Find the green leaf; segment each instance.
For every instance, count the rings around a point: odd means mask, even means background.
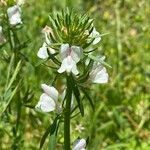
[[[47,48],[47,52],[49,56],[49,60],[50,59],[55,63],[58,65],[62,64],[55,58],[55,54],[51,54]]]
[[[34,93],[31,91],[29,87],[28,88],[25,93],[23,98],[21,99],[23,99],[23,103],[26,104],[32,101],[33,97],[34,97]]]
[[[9,66],[8,67],[7,77],[6,82],[6,89],[9,81],[9,80],[11,72],[11,70],[13,67],[14,58],[14,54],[12,54]]]
[[[92,100],[88,93],[88,91],[86,91],[86,90],[82,88],[82,90],[84,94],[89,102],[93,110],[95,110],[95,108]]]
[[[84,73],[88,72],[92,69],[94,61],[92,60],[90,60],[88,66],[86,68]]]
[[[55,18],[54,20],[55,24],[59,31],[60,29],[61,31],[61,27],[59,23]]]
[[[107,150],[121,149],[128,149],[128,144],[124,143],[115,143],[117,144],[113,144],[109,146],[107,146]]]
[[[77,81],[80,83],[81,83],[85,82],[88,78],[89,77],[89,73],[93,65],[94,61],[92,60],[90,60],[90,61],[83,74],[84,75],[81,75]]]
[[[99,59],[96,57],[90,54],[91,55],[88,55],[89,58],[104,65],[108,67],[112,68],[109,64],[105,62],[101,59]]]
[[[86,148],[88,146],[89,142],[89,137],[87,137],[86,140]]]
[[[52,28],[56,28],[56,27],[53,17],[49,15],[49,19],[51,23],[52,27]]]
[[[73,83],[72,82],[73,88],[73,92],[77,101],[80,112],[83,117],[84,115],[84,110],[82,102],[80,97],[80,93],[78,88],[74,81],[74,79],[72,79]]]
[[[0,117],[6,110],[11,102],[18,89],[18,87],[20,86],[21,80],[19,82],[15,88],[11,93],[10,97],[8,99],[7,103],[4,109],[2,111],[0,115]],[[5,93],[6,94],[6,93]],[[5,96],[5,95],[4,96]],[[4,98],[5,98],[5,97]]]
[[[58,115],[54,120],[52,124],[47,128],[43,136],[42,137],[40,144],[40,150],[42,148],[48,135],[51,134],[49,135],[53,135],[57,129],[57,125],[59,117]]]
[[[49,140],[49,144],[48,149],[51,150],[56,150],[56,135],[54,134],[50,136]]]
[[[91,29],[89,31],[89,36],[91,34],[94,28],[95,27],[91,27]]]
[[[88,51],[84,51],[85,54],[93,52],[97,50],[97,48],[95,48],[93,49]]]
[[[57,41],[51,33],[49,34],[51,39],[51,40],[53,43],[57,43]]]
[[[21,68],[21,62],[20,60],[17,64],[17,65],[11,79],[10,80],[5,92],[7,92],[8,91],[15,80]]]
[[[89,43],[85,43],[82,47],[84,49],[88,47],[93,43],[94,39],[92,39]]]

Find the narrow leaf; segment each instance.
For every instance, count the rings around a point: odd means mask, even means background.
[[[48,149],[51,150],[55,150],[56,148],[55,149],[56,145],[56,135],[54,134],[50,136],[49,141],[49,145]]]
[[[19,86],[21,82],[21,80],[12,92],[10,97],[9,98],[7,103],[5,107],[1,113],[0,116],[5,112],[12,100],[17,91]]]
[[[108,67],[112,68],[109,64],[103,61],[103,59],[96,59],[98,58],[94,56],[90,54],[89,53],[88,57],[93,60],[102,64]]]
[[[52,124],[47,128],[43,136],[42,137],[40,144],[40,150],[42,148],[48,135],[50,134],[50,135],[54,134],[55,130],[56,132],[57,126],[57,122],[59,118],[59,116],[57,116],[54,120]]]
[[[9,85],[7,87],[6,92],[7,92],[16,78],[19,71],[20,71],[21,67],[21,61],[19,61],[16,67],[11,79],[10,80]]]
[[[86,90],[82,88],[82,90],[84,94],[89,102],[93,110],[95,109],[94,106],[93,102],[91,98]]]
[[[8,67],[7,77],[6,82],[6,89],[7,87],[10,76],[12,67],[13,67],[14,58],[14,54],[12,54],[12,55],[9,66]]]
[[[80,97],[80,93],[78,88],[74,81],[74,79],[72,79],[73,83],[72,82],[73,87],[73,91],[78,104],[79,109],[82,116],[84,116],[84,110],[82,102]]]

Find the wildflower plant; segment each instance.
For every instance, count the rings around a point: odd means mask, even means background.
[[[29,87],[27,88],[23,81],[24,77],[24,70],[22,69],[26,68],[27,57],[23,52],[22,50],[27,47],[28,42],[21,39],[18,32],[22,32],[23,25],[21,9],[21,2],[17,3],[13,1],[6,1],[5,5],[2,5],[2,9],[0,11],[0,39],[1,61],[5,63],[6,67],[7,74],[5,79],[4,82],[4,89],[2,90],[1,99],[0,117],[1,121],[5,124],[8,124],[12,127],[8,129],[6,125],[4,128],[9,131],[6,132],[10,133],[9,137],[11,140],[11,145],[9,145],[10,149],[17,149],[21,146],[23,138],[23,135],[21,129],[21,125],[22,110],[26,105],[33,97],[33,94]]]
[[[45,40],[37,54],[38,57],[44,60],[44,63],[51,64],[50,68],[52,69],[56,77],[50,86],[42,83],[42,88],[44,91],[40,98],[40,100],[36,106],[39,109],[44,112],[50,112],[57,109],[56,117],[52,125],[46,131],[41,141],[41,147],[42,147],[46,138],[50,134],[51,136],[54,135],[55,139],[59,130],[59,122],[64,122],[64,144],[63,146],[65,150],[70,150],[71,146],[70,131],[70,121],[72,117],[79,111],[82,116],[84,116],[84,107],[83,102],[86,98],[93,109],[94,109],[93,101],[89,93],[90,85],[93,83],[108,83],[108,74],[106,70],[105,66],[109,66],[104,61],[105,57],[100,57],[96,50],[98,49],[97,44],[101,41],[101,36],[94,26],[93,21],[87,14],[81,15],[77,14],[72,10],[67,9],[67,10],[57,14],[49,16],[50,23],[50,27],[46,26],[43,30]],[[61,102],[58,102],[58,98],[59,92],[55,89],[56,81],[60,76],[65,80],[64,84],[65,88],[65,96],[61,100]],[[79,139],[73,144],[72,148],[75,150],[82,150],[86,148],[86,139]],[[74,103],[72,97],[76,98]],[[97,52],[96,57],[94,52]]]

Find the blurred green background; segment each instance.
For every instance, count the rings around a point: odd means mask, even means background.
[[[52,12],[58,12],[66,8],[66,4],[81,14],[87,12],[95,20],[94,22],[97,29],[101,34],[110,33],[103,37],[99,45],[98,53],[106,56],[106,60],[112,67],[112,69],[108,68],[110,79],[108,84],[102,85],[92,85],[91,95],[96,107],[94,113],[91,109],[88,102],[84,101],[85,111],[85,117],[78,117],[72,120],[71,134],[73,139],[79,136],[85,138],[89,136],[90,140],[88,146],[88,150],[150,150],[150,46],[149,42],[150,38],[149,22],[150,18],[150,1],[146,0],[104,0],[75,0],[70,1],[60,0],[26,0],[26,2],[22,8],[23,20],[24,24],[22,30],[18,31],[20,39],[29,39],[29,44],[27,48],[23,49],[23,53],[28,57],[29,61],[24,69],[24,81],[25,85],[29,85],[34,94],[31,104],[35,105],[39,99],[41,93],[40,84],[43,83],[51,83],[53,78],[51,70],[41,65],[37,65],[40,61],[36,54],[43,42],[43,38],[41,32],[42,28],[49,24],[48,15]],[[52,119],[53,114],[44,114],[34,111],[36,110],[24,107],[22,110],[20,132],[18,139],[15,140],[20,150],[37,150],[39,147],[40,140],[45,131]],[[13,114],[9,117],[11,121],[4,120],[0,122],[0,149],[5,150],[9,150],[13,141],[11,128],[14,124],[15,120]],[[3,92],[5,81],[7,64],[1,60],[0,63],[0,92]],[[58,138],[58,149],[62,150],[61,145],[63,141],[63,125],[61,125],[61,129]],[[48,138],[43,149],[47,149]],[[0,101],[0,107],[4,102]],[[4,51],[0,50],[1,55]]]

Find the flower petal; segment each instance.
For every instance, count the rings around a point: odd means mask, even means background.
[[[86,146],[86,140],[85,139],[81,139],[79,140],[78,140],[74,143],[73,148],[73,150],[84,150]]]
[[[64,59],[68,56],[69,52],[69,50],[71,50],[69,46],[69,44],[62,44],[60,50],[60,54],[62,59]]]
[[[80,58],[82,57],[83,51],[81,47],[76,46],[72,46],[71,49],[71,56],[72,58],[76,63],[79,62]]]
[[[58,101],[58,92],[53,86],[49,86],[45,84],[42,84],[41,86],[44,92],[49,96],[56,102]]]
[[[38,103],[35,107],[37,109],[39,109],[44,112],[50,112],[55,110],[55,107],[56,105],[54,100],[46,94],[44,92],[40,97],[40,99]]]
[[[21,10],[19,6],[18,5],[14,5],[14,6],[8,8],[7,11],[8,16],[10,24],[13,25],[21,24],[22,23],[21,18]]]
[[[78,70],[77,69],[76,64],[72,58],[73,57],[69,56],[65,58],[62,62],[61,66],[58,70],[59,73],[62,73],[66,71],[68,73],[72,72],[73,74],[77,75],[78,74]]]
[[[93,45],[98,44],[96,43],[100,42],[101,39],[100,34],[98,31],[96,31],[95,27],[90,35],[91,38],[94,38]]]
[[[58,73],[62,73],[66,71],[67,60],[66,62],[66,58],[67,59],[66,57],[62,62],[60,68],[58,69]]]
[[[94,84],[95,83],[107,83],[108,81],[108,77],[109,77],[105,67],[104,67],[100,65],[101,66],[98,66],[95,70],[95,72],[92,72],[96,74],[94,75],[93,73],[94,77],[93,80],[92,78]]]
[[[48,53],[47,52],[47,44],[44,42],[42,46],[39,50],[37,54],[38,57],[42,59],[45,59],[49,57]]]
[[[48,47],[48,52],[49,50],[50,54],[55,54],[56,51],[50,47]]]
[[[72,68],[72,72],[74,75],[78,75],[79,73],[77,69],[77,67],[75,63],[74,62]]]
[[[94,41],[93,40],[93,45],[94,45],[100,42],[101,38],[102,37],[96,37]]]

